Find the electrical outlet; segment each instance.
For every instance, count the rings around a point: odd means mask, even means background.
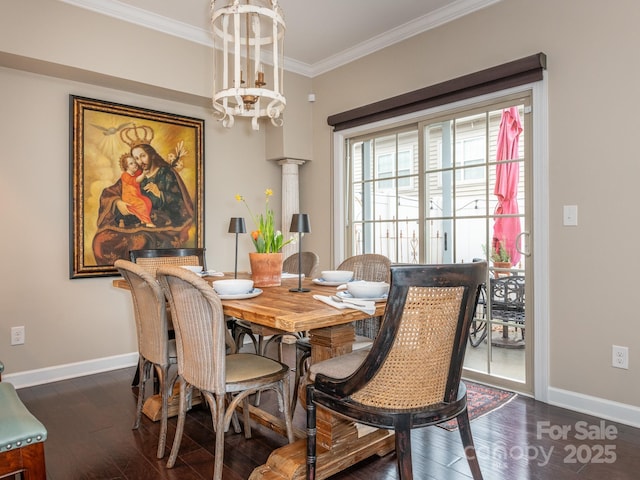
[[[22,326],[11,327],[11,345],[21,345],[25,343],[25,328],[26,327]]]
[[[628,360],[628,347],[612,345],[612,366],[616,368],[629,369]]]

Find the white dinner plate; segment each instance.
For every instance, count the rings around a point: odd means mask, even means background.
[[[321,278],[317,278],[312,280],[313,283],[318,285],[327,286],[337,286],[347,283],[345,282],[333,282],[327,281]]]
[[[296,273],[290,273],[284,272],[281,274],[281,278],[283,279],[298,278],[300,275]],[[304,278],[305,276],[304,272],[302,275],[301,273],[301,278]]]
[[[349,293],[345,291],[340,291],[335,294],[339,297],[347,299],[361,300],[366,301],[370,301],[379,302],[386,301],[388,296],[386,294],[381,297],[371,298],[354,297],[354,296]]]
[[[226,295],[219,295],[220,300],[246,299],[253,298],[259,295],[263,292],[261,289],[257,288],[253,288],[250,292],[244,294]]]
[[[226,275],[222,272],[218,272],[213,270],[207,270],[209,271],[204,271],[199,273],[199,275],[203,277],[210,276],[216,276],[216,277]]]

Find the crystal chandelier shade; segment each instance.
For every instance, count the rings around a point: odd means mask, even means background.
[[[285,23],[277,0],[242,0],[211,0],[211,20],[214,39],[214,77],[213,108],[225,127],[233,127],[236,116],[252,118],[252,129],[259,130],[259,118],[269,118],[275,126],[282,126],[282,115],[286,102],[283,92],[283,54]]]

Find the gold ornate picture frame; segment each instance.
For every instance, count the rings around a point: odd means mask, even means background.
[[[204,145],[203,140],[204,120],[70,95],[70,210],[70,278],[111,276],[119,274],[112,264],[119,258],[129,259],[129,250],[151,248],[204,247],[203,217],[204,177],[203,167]]]

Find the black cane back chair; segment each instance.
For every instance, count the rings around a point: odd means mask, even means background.
[[[487,277],[487,262],[448,265],[399,265],[391,267],[391,286],[381,327],[369,352],[365,355],[360,351],[320,362],[310,367],[310,383],[307,387],[307,479],[316,479],[316,407],[320,406],[359,423],[395,431],[395,444],[400,480],[412,480],[411,429],[434,425],[456,417],[465,453],[473,478],[477,480],[482,477],[473,442],[466,405],[466,389],[461,377],[468,334],[480,287]],[[362,361],[350,362],[349,356],[360,357]],[[344,366],[353,365],[349,370]]]

